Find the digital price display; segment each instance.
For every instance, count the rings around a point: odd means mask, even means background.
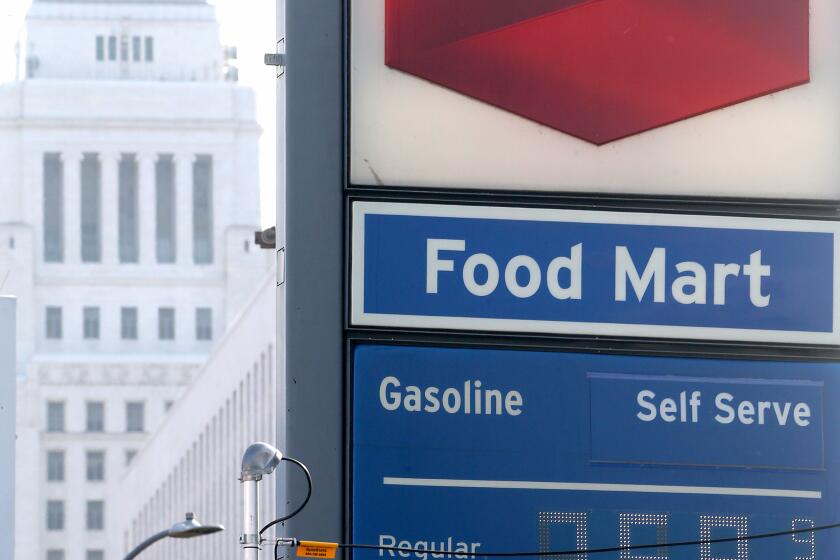
[[[840,364],[593,355],[553,352],[362,345],[353,354],[352,541],[424,551],[354,551],[358,558],[461,559],[472,553],[510,551],[563,551],[731,538],[793,530],[806,531],[768,539],[563,556],[571,559],[644,560],[834,560],[840,556],[840,532],[807,530],[840,521]]]

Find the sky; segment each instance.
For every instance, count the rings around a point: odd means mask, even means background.
[[[276,43],[276,0],[209,0],[211,4],[216,4],[223,44],[237,46],[240,83],[255,89],[257,104],[257,118],[264,131],[260,145],[261,221],[264,228],[275,224],[276,162],[276,94],[276,69],[263,66],[263,53],[274,52]],[[23,19],[32,0],[0,0],[0,83],[15,80],[15,45],[23,27]]]

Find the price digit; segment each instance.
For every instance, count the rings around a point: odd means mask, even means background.
[[[700,560],[748,560],[749,556],[749,544],[747,540],[741,540],[737,541],[736,557],[726,557],[714,556],[712,553],[712,545],[709,541],[713,539],[713,529],[735,529],[737,538],[744,538],[748,536],[748,519],[744,516],[700,516],[700,539],[703,543],[700,548]]]
[[[808,552],[804,555],[796,556],[794,560],[816,560],[815,531],[808,531],[810,532],[792,534],[793,543],[807,545],[809,548]],[[814,528],[815,524],[813,520],[807,519],[794,519],[792,522],[792,530],[798,530],[806,528]]]
[[[538,515],[538,543],[540,552],[547,552],[552,549],[551,542],[551,527],[555,525],[573,525],[575,532],[575,550],[585,550],[588,546],[588,513],[558,512],[540,512]],[[587,555],[583,553],[578,554],[553,556],[549,557],[557,560],[561,559],[582,560],[587,560]]]
[[[632,526],[652,526],[656,528],[656,544],[664,544],[668,542],[668,514],[653,514],[621,513],[619,516],[619,543],[620,547],[628,547],[632,545]],[[663,547],[658,549],[656,555],[648,554],[634,554],[629,550],[620,550],[620,560],[668,560],[668,553],[667,548]]]

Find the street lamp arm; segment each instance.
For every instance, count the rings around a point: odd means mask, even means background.
[[[135,558],[143,551],[154,543],[167,537],[170,535],[170,530],[167,529],[149,537],[137,546],[125,556],[124,560],[131,560]]]

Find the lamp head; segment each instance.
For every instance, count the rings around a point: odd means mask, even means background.
[[[194,513],[190,512],[186,514],[186,520],[175,524],[169,529],[168,536],[174,538],[190,538],[215,533],[223,530],[225,528],[221,525],[202,525],[195,517]]]
[[[260,480],[262,476],[271,474],[282,460],[282,453],[272,445],[261,442],[251,444],[245,451],[242,460],[241,474],[243,480]]]

